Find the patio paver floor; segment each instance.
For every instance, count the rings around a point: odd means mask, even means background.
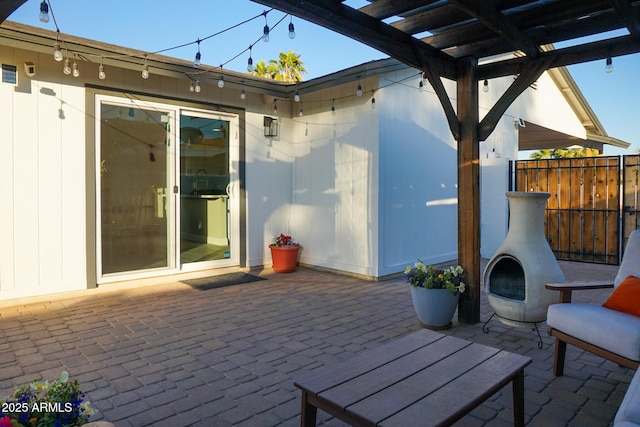
[[[102,285],[99,289],[0,303],[0,395],[6,395],[38,376],[54,380],[66,369],[99,411],[91,420],[107,420],[119,426],[299,426],[300,392],[293,385],[294,377],[324,365],[329,365],[419,329],[404,278],[375,282],[301,267],[293,274],[275,274],[268,270],[258,273],[270,280],[202,291],[180,283]],[[474,325],[458,324],[443,333],[533,357],[533,363],[525,370],[526,416],[528,426],[603,426],[610,425],[634,372],[569,346],[565,377],[555,378],[551,372],[554,345],[542,324],[543,349],[538,349],[535,330],[508,327],[493,319],[486,334],[482,332],[482,323]],[[512,424],[511,391],[508,386],[455,425],[460,426],[507,426]],[[616,266],[560,262],[568,280],[602,280],[614,278]],[[607,290],[577,294],[575,300],[602,302],[608,294]],[[317,424],[336,426],[344,424],[319,411]],[[483,297],[480,320],[487,320],[493,312]]]

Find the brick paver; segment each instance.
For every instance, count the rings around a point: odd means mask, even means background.
[[[119,426],[288,426],[299,425],[300,397],[292,379],[319,367],[333,364],[419,329],[404,278],[375,282],[300,267],[294,274],[274,274],[269,270],[258,273],[269,280],[205,291],[195,290],[179,282],[103,285],[99,289],[0,303],[0,395],[5,395],[36,377],[55,379],[66,369],[100,411],[92,420],[107,420]],[[446,334],[531,356],[534,362],[526,369],[526,415],[528,426],[609,426],[633,374],[629,371],[569,346],[564,377],[556,378],[552,375],[553,342],[542,325],[543,349],[538,349],[535,330],[508,327],[492,319],[488,333],[482,333],[482,325],[455,324]],[[507,426],[512,423],[511,392],[508,386],[459,422],[458,426]],[[617,267],[577,263],[560,263],[568,280],[606,280],[614,277]],[[591,291],[576,298],[585,301],[603,302],[608,291]],[[318,423],[331,426],[344,425],[327,414],[318,413]],[[491,307],[483,300],[480,317],[484,321],[492,315]]]

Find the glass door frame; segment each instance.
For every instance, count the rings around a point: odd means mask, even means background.
[[[240,235],[241,206],[240,199],[240,120],[237,114],[220,112],[203,109],[113,95],[95,94],[94,117],[95,175],[96,273],[97,284],[158,276],[223,267],[239,265],[241,248]],[[161,111],[169,114],[169,141],[167,149],[168,163],[167,201],[169,217],[168,266],[149,269],[103,274],[102,269],[103,244],[102,239],[101,184],[101,109],[103,104]],[[179,121],[182,114],[193,115],[225,121],[229,122],[229,211],[229,233],[230,257],[225,259],[181,264],[180,259],[180,190],[179,186],[180,162],[180,130]]]

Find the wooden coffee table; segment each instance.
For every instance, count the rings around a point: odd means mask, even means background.
[[[510,382],[513,386],[514,426],[524,426],[524,368],[532,362],[530,358],[445,335],[425,329],[396,340],[333,366],[321,368],[295,381],[294,385],[302,390],[301,426],[315,426],[318,408],[354,426],[444,426],[454,423]]]

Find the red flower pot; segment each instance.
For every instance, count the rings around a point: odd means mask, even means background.
[[[294,272],[297,265],[300,246],[278,247],[272,245],[270,246],[273,264],[273,269],[275,272],[284,273]]]

